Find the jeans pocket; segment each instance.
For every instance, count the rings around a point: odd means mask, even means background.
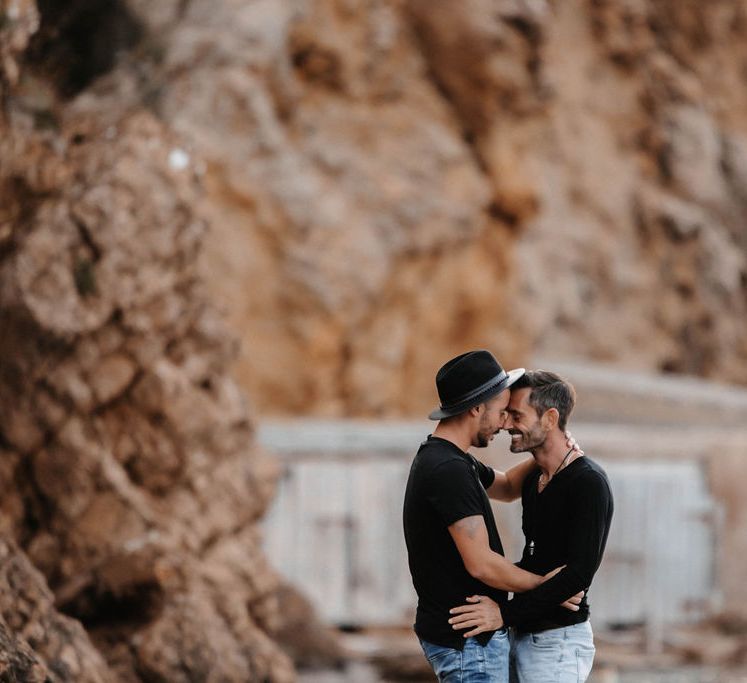
[[[460,655],[459,651],[452,648],[437,645],[421,640],[421,646],[426,658],[429,662],[433,663],[449,656]]]
[[[421,641],[422,646],[426,657],[439,682],[447,683],[451,681],[456,681],[461,679],[462,660],[462,652],[458,650],[434,645],[433,644]]]
[[[579,647],[576,652],[578,682],[584,682],[588,677],[592,669],[595,652],[595,647]]]
[[[563,636],[562,631],[559,633],[554,630],[540,632],[530,634],[530,639],[533,646],[540,649],[548,649],[563,648]]]

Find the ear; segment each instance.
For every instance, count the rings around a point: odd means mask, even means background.
[[[543,415],[540,422],[543,429],[548,432],[552,430],[558,426],[559,418],[559,411],[555,408],[548,408]]]
[[[476,406],[474,406],[470,408],[468,412],[469,412],[470,416],[475,417],[479,415],[482,411],[484,404],[479,404]]]

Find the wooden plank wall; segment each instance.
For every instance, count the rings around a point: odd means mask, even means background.
[[[415,601],[406,560],[401,517],[403,495],[412,454],[389,448],[385,442],[371,444],[365,435],[350,439],[350,425],[345,426],[347,437],[322,451],[328,436],[315,443],[314,438],[295,440],[293,449],[280,454],[284,470],[275,501],[264,523],[266,548],[271,561],[286,576],[308,594],[323,617],[333,624],[357,626],[412,624]],[[617,507],[605,557],[589,596],[596,627],[647,624],[655,636],[668,623],[682,623],[706,616],[718,605],[715,564],[719,524],[719,508],[709,494],[699,461],[601,461],[611,479]],[[522,545],[519,504],[498,504],[494,510],[509,557],[518,558]],[[398,444],[418,443],[408,435],[399,434]]]

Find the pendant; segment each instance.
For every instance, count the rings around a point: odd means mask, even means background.
[[[529,556],[533,556],[534,555],[535,545],[533,540],[529,542],[528,551]]]

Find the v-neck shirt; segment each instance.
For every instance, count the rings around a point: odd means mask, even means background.
[[[526,631],[542,630],[550,625],[565,626],[581,622],[589,619],[589,602],[585,596],[577,613],[560,607],[560,603],[582,590],[588,592],[594,575],[600,564],[608,536],[614,507],[612,494],[607,475],[601,467],[587,456],[575,459],[556,474],[541,492],[538,491],[539,470],[532,471],[525,479],[522,489],[522,528],[526,541],[519,567],[541,576],[562,565],[567,565],[561,572],[532,591],[516,595],[502,610],[505,621]]]

